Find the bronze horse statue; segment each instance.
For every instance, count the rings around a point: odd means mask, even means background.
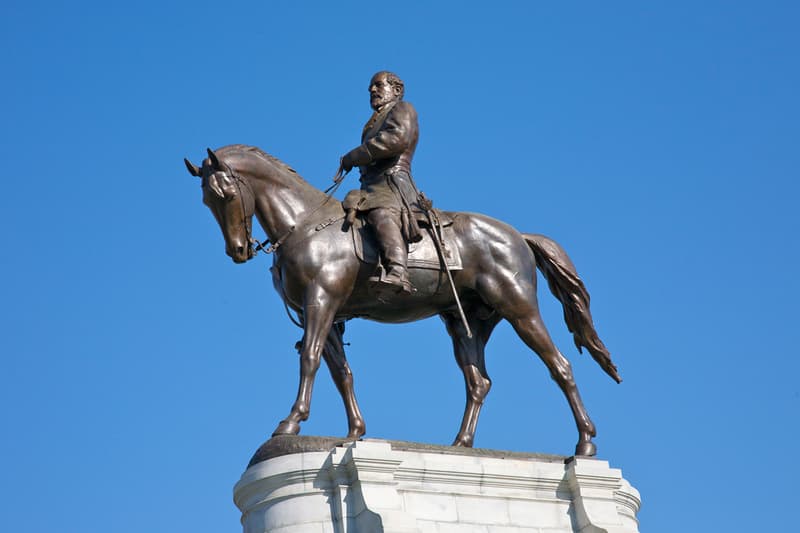
[[[540,317],[536,294],[536,267],[542,271],[552,292],[562,303],[565,320],[579,352],[583,346],[614,380],[621,381],[608,352],[595,331],[589,308],[589,295],[566,253],[553,241],[541,235],[521,233],[505,223],[477,213],[442,213],[452,221],[454,240],[447,245],[459,250],[463,269],[452,271],[452,280],[465,316],[461,318],[453,291],[442,283],[442,272],[430,269],[410,269],[410,280],[416,292],[376,296],[368,282],[376,267],[358,258],[342,204],[306,182],[290,167],[255,147],[232,145],[210,151],[199,168],[185,159],[189,173],[202,179],[203,201],[212,212],[223,232],[227,254],[238,264],[253,258],[258,251],[252,236],[252,218],[254,214],[272,243],[274,286],[288,307],[296,311],[305,332],[299,347],[301,374],[297,397],[288,416],[276,427],[273,436],[298,434],[301,422],[308,418],[315,375],[323,357],[343,400],[348,417],[348,439],[357,439],[365,433],[365,425],[354,394],[352,374],[346,360],[342,339],[346,319],[363,318],[386,323],[403,323],[440,315],[452,339],[456,360],[462,370],[466,386],[466,408],[453,446],[472,446],[480,410],[491,385],[484,363],[484,348],[495,326],[505,318],[526,345],[540,356],[569,403],[579,434],[575,455],[594,456],[596,430],[585,409],[574,380],[570,362],[556,349]]]

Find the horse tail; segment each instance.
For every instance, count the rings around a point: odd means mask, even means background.
[[[573,339],[578,351],[582,353],[582,347],[586,347],[595,361],[599,364],[604,371],[618,383],[622,381],[608,351],[595,330],[590,310],[590,297],[572,262],[564,250],[554,241],[542,235],[522,233],[523,237],[533,252],[538,267],[547,281],[551,292],[562,304],[566,325],[573,335]]]

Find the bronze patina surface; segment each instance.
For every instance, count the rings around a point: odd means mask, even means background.
[[[226,252],[237,264],[253,258],[257,250],[252,234],[252,217],[256,218],[273,244],[273,284],[287,306],[296,312],[304,331],[300,352],[300,380],[297,396],[288,416],[279,423],[272,436],[296,435],[309,415],[313,384],[321,361],[325,361],[342,398],[348,418],[348,441],[364,436],[366,427],[353,390],[353,377],[343,350],[344,322],[355,317],[387,323],[402,323],[439,315],[452,339],[456,362],[463,372],[466,391],[465,411],[453,446],[472,447],[479,413],[492,384],[485,367],[484,348],[497,324],[503,319],[510,323],[523,342],[541,358],[569,404],[579,433],[575,455],[594,455],[596,430],[585,409],[569,363],[552,342],[539,314],[536,291],[538,266],[554,296],[562,303],[565,321],[579,350],[585,347],[605,372],[617,382],[621,381],[609,353],[595,331],[589,307],[589,295],[568,256],[558,244],[543,235],[523,233],[493,218],[473,213],[443,213],[442,217],[452,221],[454,239],[445,245],[457,249],[462,261],[462,269],[445,273],[429,269],[405,268],[408,238],[396,214],[426,203],[413,195],[417,189],[390,188],[391,196],[375,193],[380,203],[391,203],[379,218],[369,215],[380,208],[368,203],[358,207],[373,225],[392,225],[393,237],[376,231],[390,275],[394,268],[398,275],[386,284],[398,289],[376,293],[375,265],[358,259],[344,205],[309,184],[288,166],[254,146],[232,145],[209,151],[200,168],[185,160],[189,172],[201,179],[203,202],[209,207],[223,232]],[[391,110],[366,125],[362,144],[343,157],[340,170],[360,164],[364,202],[372,202],[372,181],[376,173],[385,181],[405,171],[410,180],[410,163],[417,137],[416,114],[399,97],[386,72],[375,75],[369,88],[376,116],[386,110],[375,102],[395,96]],[[404,124],[414,131],[409,145],[399,152],[381,152],[370,143],[384,131],[380,121]],[[435,228],[422,227],[419,238],[438,240]],[[401,248],[402,258],[386,253],[387,241]],[[400,125],[389,127],[395,134]]]

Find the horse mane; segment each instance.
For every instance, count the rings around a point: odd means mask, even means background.
[[[297,171],[277,158],[267,153],[258,147],[242,144],[233,144],[219,148],[214,152],[220,158],[227,161],[230,158],[235,158],[239,156],[249,157],[254,155],[262,159],[268,163],[274,166],[283,173],[291,175],[304,182],[306,181]]]

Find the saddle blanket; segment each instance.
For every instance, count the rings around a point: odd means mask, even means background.
[[[408,267],[413,268],[437,270],[441,270],[441,263],[436,245],[431,234],[431,227],[420,227],[424,239],[416,243],[409,244],[408,259]],[[360,260],[369,264],[377,264],[379,260],[379,247],[371,231],[360,216],[354,223],[351,229],[354,245],[355,253]],[[455,245],[454,232],[452,224],[442,228],[445,258],[448,269],[452,271],[463,269],[460,253]]]

